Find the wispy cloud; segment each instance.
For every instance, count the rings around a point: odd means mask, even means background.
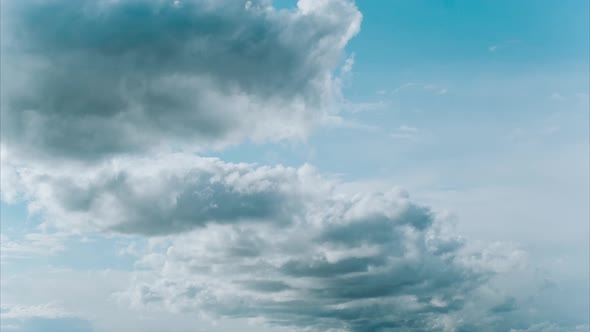
[[[429,83],[427,84],[420,84],[412,82],[408,82],[410,83],[405,83],[401,85],[393,90],[392,91],[393,94],[398,94],[404,91],[405,90],[415,89],[419,89],[438,95],[443,95],[447,93],[448,92],[448,88]]]
[[[520,43],[522,41],[515,39],[511,40],[508,40],[497,44],[491,45],[488,47],[488,51],[491,52],[495,52],[512,46]]]
[[[409,126],[404,125],[399,127],[398,127],[394,132],[390,134],[391,137],[396,139],[411,140],[416,140],[418,137],[419,131],[417,128]]]
[[[550,97],[552,100],[559,101],[564,101],[568,99],[562,95],[562,94],[558,92],[553,92]]]
[[[383,100],[377,100],[379,101],[359,102],[353,102],[347,101],[342,104],[341,105],[342,110],[347,112],[354,113],[367,112],[371,111],[382,110],[388,107],[389,103]]]
[[[41,305],[1,305],[0,317],[3,319],[13,319],[24,320],[34,318],[45,318],[52,319],[59,318],[72,317],[72,314],[66,311],[52,303]]]
[[[65,248],[64,242],[67,237],[66,233],[31,233],[25,234],[21,240],[12,239],[5,234],[0,234],[0,251],[2,259],[30,258],[36,256],[52,255],[63,251]]]

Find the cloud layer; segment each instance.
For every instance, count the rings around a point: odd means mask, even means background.
[[[119,153],[143,151],[163,146],[175,148],[203,149],[247,139],[278,139],[304,136],[310,126],[328,116],[330,106],[339,93],[339,79],[332,74],[343,59],[343,50],[348,40],[358,32],[362,15],[350,1],[300,1],[296,9],[277,10],[267,1],[147,1],[143,0],[107,1],[34,0],[25,2],[11,1],[2,6],[2,142],[20,154],[85,159],[94,159]]]

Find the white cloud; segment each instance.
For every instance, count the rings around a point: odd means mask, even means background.
[[[403,125],[399,127],[389,136],[395,139],[412,140],[416,140],[418,137],[419,130],[417,128],[409,126]]]
[[[412,327],[434,329],[443,317],[461,325],[456,315],[467,315],[475,320],[496,304],[478,301],[475,295],[488,278],[511,267],[498,266],[498,261],[511,261],[515,251],[502,247],[468,249],[462,239],[440,231],[445,227],[428,208],[413,203],[405,191],[394,189],[352,193],[339,183],[322,178],[309,165],[298,168],[262,167],[246,164],[229,164],[216,159],[179,154],[149,158],[120,158],[90,166],[56,169],[30,166],[20,172],[22,187],[32,209],[42,213],[46,223],[69,230],[96,230],[151,235],[168,235],[159,240],[160,244],[141,255],[136,264],[151,273],[150,278],[140,277],[128,295],[136,307],[162,306],[174,312],[190,311],[235,318],[259,318],[272,325],[319,329],[339,328],[355,331],[367,331],[399,322],[409,315],[414,317]],[[415,128],[404,126],[403,132],[416,132]],[[462,310],[468,303],[472,303],[468,313]],[[138,247],[131,251],[137,256]]]
[[[410,203],[404,192],[393,191],[382,193],[368,193],[351,196],[332,194],[326,203],[317,203],[322,208],[299,222],[278,228],[271,224],[229,225],[211,224],[202,229],[168,237],[162,249],[145,251],[141,266],[153,274],[144,282],[139,282],[127,292],[120,294],[138,308],[167,309],[173,312],[207,313],[219,317],[256,317],[267,324],[293,327],[299,330],[369,331],[398,324],[424,330],[438,329],[443,319],[456,329],[469,323],[484,329],[489,322],[477,323],[481,317],[497,315],[490,310],[502,303],[501,294],[488,295],[480,290],[495,273],[504,272],[517,254],[509,247],[486,247],[473,250],[465,247],[464,239],[445,235],[431,212]]]
[[[489,46],[488,49],[488,51],[493,52],[500,51],[498,50],[503,49],[514,46],[515,45],[520,43],[520,40],[514,39],[512,40],[507,40],[497,44]]]
[[[436,86],[438,85],[427,83],[429,84],[422,84],[411,82],[407,83],[405,83],[396,88],[392,91],[393,94],[397,94],[403,92],[404,90],[417,89],[415,88],[421,89],[421,90],[430,92],[436,95],[443,95],[447,93],[448,93],[448,88],[444,87]]]
[[[586,332],[590,331],[590,326],[586,324],[587,325],[567,326],[562,326],[547,322],[536,324],[524,329],[511,329],[510,332]]]
[[[0,325],[0,330],[6,331],[9,330],[20,330],[21,328],[21,326],[20,325],[12,324],[4,324]]]
[[[17,182],[29,203],[29,209],[34,213],[41,213],[47,223],[71,230],[105,230],[146,234],[162,234],[185,231],[197,227],[202,227],[210,222],[221,223],[254,222],[263,221],[284,224],[293,222],[300,217],[301,208],[310,198],[325,189],[321,186],[309,186],[317,176],[308,165],[298,169],[281,167],[258,167],[246,164],[228,164],[213,158],[204,158],[183,154],[175,154],[157,158],[120,158],[90,166],[70,166],[59,169],[31,166],[21,169]],[[11,165],[5,164],[4,169]]]
[[[23,239],[19,240],[12,239],[5,234],[0,234],[0,257],[5,260],[15,258],[28,258],[33,256],[46,255],[52,255],[63,251],[65,247],[63,242],[66,237],[65,233],[29,233],[24,235]]]
[[[341,69],[342,74],[346,74],[351,73],[353,65],[354,65],[354,59],[355,55],[353,52],[346,60],[344,63],[344,64]]]
[[[1,318],[6,320],[10,319],[14,319],[23,320],[34,318],[42,318],[53,319],[58,318],[71,317],[71,314],[55,305],[56,304],[49,304],[28,306],[24,305],[2,305],[0,313]]]
[[[377,101],[365,102],[354,102],[346,101],[340,106],[344,110],[353,113],[366,112],[370,111],[381,110],[387,107],[388,103],[382,100]]]

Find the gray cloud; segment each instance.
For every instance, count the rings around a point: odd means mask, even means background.
[[[517,309],[517,303],[515,298],[511,297],[510,297],[506,299],[506,300],[499,304],[491,308],[491,311],[495,313],[500,313],[509,312],[513,311]]]
[[[278,225],[290,223],[302,217],[302,209],[306,199],[303,184],[315,176],[313,170],[308,166],[298,169],[279,167],[272,168],[241,164],[227,164],[212,158],[203,158],[180,154],[159,158],[122,158],[90,166],[84,165],[77,167],[72,164],[57,170],[44,164],[37,167],[30,166],[12,174],[18,178],[12,180],[16,185],[14,190],[22,194],[34,212],[41,213],[47,222],[66,229],[93,230],[152,235],[176,233],[204,226],[208,223],[231,224],[241,222],[270,222]],[[256,248],[246,243],[243,249],[244,255]],[[5,161],[3,168],[10,169],[11,165]]]
[[[135,152],[162,146],[201,149],[247,139],[276,139],[305,135],[309,127],[328,115],[330,104],[339,94],[339,81],[332,73],[342,60],[344,45],[359,30],[361,15],[350,1],[301,1],[297,9],[277,10],[267,1],[162,1],[131,0],[127,1],[93,1],[35,0],[31,1],[8,1],[2,5],[2,142],[20,154],[85,159],[94,159],[119,153]]]
[[[66,167],[48,169],[46,164],[32,165],[9,173],[18,177],[11,180],[29,203],[31,210],[40,214],[46,224],[71,231],[98,231],[157,236],[136,263],[141,269],[135,285],[122,296],[138,307],[155,306],[173,311],[207,313],[223,317],[263,319],[267,324],[314,330],[371,331],[390,330],[503,331],[524,325],[517,300],[493,288],[493,277],[521,264],[522,252],[506,244],[478,245],[450,234],[444,221],[428,208],[414,203],[403,190],[351,192],[348,185],[322,178],[312,167],[288,168],[225,163],[217,159],[178,153],[149,158],[121,157],[89,165],[70,164]]]
[[[70,230],[94,230],[150,235],[164,235],[162,250],[149,251],[137,262],[153,275],[152,281],[140,282],[128,294],[137,306],[163,306],[173,311],[193,311],[238,318],[263,318],[268,324],[325,330],[373,331],[397,326],[401,329],[444,329],[446,325],[458,328],[479,320],[481,316],[503,314],[503,297],[478,301],[479,292],[497,272],[507,269],[517,255],[509,248],[470,249],[462,239],[444,234],[440,228],[444,226],[432,211],[411,201],[405,192],[397,190],[350,193],[339,183],[323,179],[311,168],[260,167],[246,164],[228,164],[216,159],[178,154],[152,158],[119,158],[94,165],[46,170],[43,165],[18,171],[20,185],[33,210],[42,213],[46,223]]]
[[[342,240],[337,243],[319,240],[326,231],[341,227],[346,230],[349,224],[362,221],[348,219],[345,212],[355,208],[355,203],[343,198],[342,204],[324,205],[326,212],[301,222],[280,226],[269,224],[211,224],[197,231],[180,234],[163,240],[162,249],[148,252],[139,262],[145,268],[152,271],[151,281],[126,293],[134,305],[164,307],[177,312],[208,312],[223,317],[263,319],[268,324],[293,327],[297,329],[316,331],[444,330],[456,331],[473,326],[478,330],[500,331],[495,320],[478,322],[483,317],[493,317],[504,312],[487,310],[496,299],[488,297],[483,290],[494,275],[493,266],[485,257],[462,246],[456,246],[445,251],[439,250],[438,244],[457,242],[454,238],[446,238],[437,229],[438,223],[430,213],[431,226],[421,229],[399,217],[407,218],[407,214],[398,212],[388,219],[389,227],[357,229],[358,234],[367,238],[377,238],[373,233],[381,232],[394,234],[391,241],[359,242]],[[256,253],[246,256],[236,253],[235,248],[256,241]],[[407,199],[402,196],[390,195],[390,200],[400,203]],[[155,293],[161,299],[156,302],[150,301]],[[145,288],[149,289],[150,298],[144,298]]]

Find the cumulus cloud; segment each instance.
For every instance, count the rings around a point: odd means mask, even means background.
[[[147,252],[136,263],[151,272],[153,280],[137,283],[127,295],[136,306],[162,305],[174,311],[195,311],[236,318],[261,318],[269,324],[321,330],[373,331],[386,328],[445,329],[451,330],[483,315],[503,314],[517,305],[495,297],[475,303],[476,295],[492,276],[518,257],[512,249],[490,247],[470,249],[461,238],[445,233],[441,223],[430,209],[412,202],[404,190],[350,192],[345,185],[321,177],[312,167],[305,165],[299,168],[275,167],[225,163],[217,159],[184,154],[176,154],[152,158],[118,158],[93,165],[46,170],[43,166],[20,168],[18,183],[32,210],[41,213],[46,222],[61,228],[163,236],[163,248]]]
[[[68,229],[109,231],[153,235],[183,232],[210,223],[267,222],[282,225],[294,222],[306,213],[303,205],[322,190],[309,184],[316,176],[312,168],[307,165],[298,169],[282,167],[257,167],[253,165],[225,163],[215,158],[205,158],[182,154],[174,154],[156,158],[119,158],[92,166],[84,165],[76,167],[73,163],[60,169],[48,168],[44,165],[22,167],[4,163],[3,168],[18,168],[17,178],[11,181],[18,184],[11,190],[28,201],[31,212],[41,214],[48,223]]]
[[[353,3],[345,0],[315,1],[299,1],[297,8],[276,10],[269,1],[212,1],[206,0],[172,1],[157,0],[97,1],[36,0],[32,1],[8,1],[2,5],[2,142],[20,154],[87,159],[94,159],[119,153],[141,151],[160,146],[200,149],[248,139],[279,139],[305,135],[309,127],[330,113],[330,104],[339,95],[339,82],[332,73],[342,61],[345,44],[359,31],[361,15]]]
[[[488,256],[468,250],[461,238],[444,235],[433,213],[426,208],[413,204],[403,192],[393,190],[389,192],[373,192],[355,195],[330,195],[329,199],[316,202],[320,207],[303,220],[288,225],[262,224],[210,224],[201,229],[167,238],[158,250],[149,250],[137,263],[154,274],[144,282],[137,283],[126,295],[135,306],[164,308],[177,312],[203,312],[222,317],[262,319],[268,324],[315,331],[441,330],[454,331],[463,327],[490,328],[496,324],[495,319],[479,322],[482,317],[494,317],[511,309],[500,299],[483,291],[494,272]]]

